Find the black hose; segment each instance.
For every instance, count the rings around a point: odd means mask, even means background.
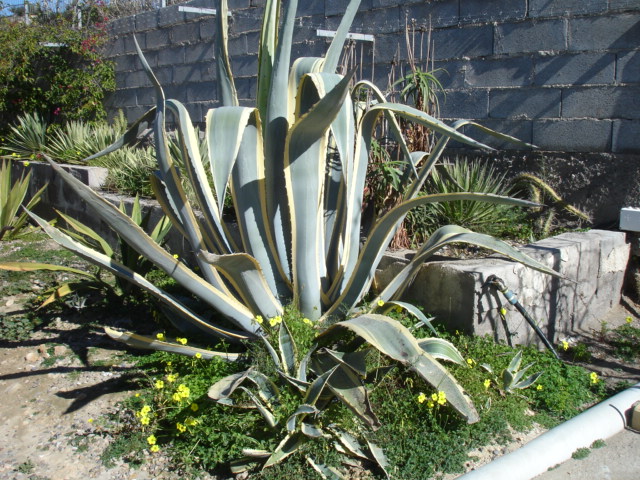
[[[497,290],[501,292],[510,304],[514,305],[517,310],[518,310],[540,338],[546,346],[554,355],[560,361],[560,357],[554,347],[518,300],[516,294],[507,288],[503,280],[492,274],[487,280],[485,284],[493,285]]]

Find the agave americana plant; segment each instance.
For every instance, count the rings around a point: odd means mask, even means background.
[[[455,360],[454,348],[435,356],[398,322],[373,310],[398,298],[424,260],[448,243],[474,243],[548,273],[554,272],[499,240],[452,225],[436,230],[403,271],[370,303],[374,308],[360,309],[382,255],[405,215],[416,206],[434,202],[470,199],[517,205],[532,205],[525,201],[490,195],[455,193],[419,196],[421,187],[451,138],[478,148],[489,148],[458,132],[463,125],[472,124],[497,137],[517,141],[463,120],[450,126],[412,107],[387,102],[379,89],[366,80],[351,86],[353,74],[335,74],[346,35],[361,2],[351,0],[335,37],[324,58],[290,58],[297,1],[266,0],[260,41],[256,107],[240,107],[227,51],[227,0],[217,0],[216,64],[220,105],[206,113],[206,134],[210,183],[200,154],[197,135],[186,108],[178,101],[167,98],[139,48],[138,55],[156,89],[157,103],[120,140],[94,157],[134,142],[139,131],[152,121],[159,170],[151,182],[158,200],[195,255],[193,268],[161,248],[131,219],[51,161],[53,167],[75,193],[126,242],[205,305],[218,312],[218,319],[205,318],[128,267],[79,243],[32,214],[49,235],[65,247],[147,291],[178,316],[206,334],[232,342],[263,339],[279,371],[304,392],[301,412],[285,424],[292,428],[275,452],[262,453],[264,464],[271,465],[298,447],[300,437],[311,438],[317,431],[303,426],[306,418],[317,418],[316,393],[341,400],[373,429],[378,425],[370,414],[360,351],[373,348],[410,369],[438,390],[444,391],[452,407],[471,423],[479,418],[471,400],[437,359]],[[403,180],[406,185],[403,201],[376,221],[361,246],[362,205],[366,171],[377,126],[384,116],[404,154]],[[321,332],[302,365],[293,363],[290,352],[294,343],[283,326],[276,332],[264,327],[265,321],[280,318],[286,305],[292,304]],[[439,139],[430,153],[410,152],[400,133],[399,117],[437,132]],[[249,373],[216,386],[211,397],[226,400],[246,378],[265,389],[256,375]],[[165,124],[168,112],[174,115],[180,149],[178,159],[170,150]],[[234,236],[222,213],[225,197],[230,190],[240,235]],[[186,195],[176,164],[183,164],[202,213],[198,216]],[[160,347],[158,340],[135,336],[136,346]],[[374,99],[370,106],[359,101],[361,88],[370,91]],[[342,352],[328,353],[344,337],[356,339],[342,343]],[[110,331],[124,342],[134,334]]]

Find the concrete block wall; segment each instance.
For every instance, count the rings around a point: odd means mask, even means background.
[[[373,79],[382,89],[387,87],[389,70],[406,59],[405,25],[413,25],[417,32],[415,52],[426,51],[427,28],[431,25],[435,67],[445,69],[438,76],[448,92],[440,113],[446,119],[469,118],[500,127],[547,151],[639,153],[640,146],[640,3],[621,0],[436,0],[363,0],[351,31],[375,35],[375,43],[358,42],[354,49],[363,77]],[[132,38],[134,32],[168,95],[185,102],[195,121],[201,121],[207,109],[217,104],[213,62],[214,17],[181,12],[178,5],[166,8],[116,20],[110,24],[112,39],[108,54],[116,62],[118,91],[109,100],[110,109],[123,108],[131,121],[152,105],[153,92],[135,55]],[[251,104],[255,95],[257,49],[263,1],[255,0],[229,0],[231,14],[229,47],[239,96],[244,104]],[[336,30],[347,2],[335,0],[300,1],[294,41],[294,56],[321,56],[329,41],[316,35],[317,29]],[[213,8],[212,0],[194,0],[186,5]]]
[[[563,278],[553,277],[528,268],[520,264],[494,257],[465,260],[446,259],[442,257],[424,264],[413,282],[404,294],[402,298],[420,306],[450,329],[457,329],[472,334],[489,335],[498,340],[513,344],[543,344],[518,311],[496,289],[485,285],[489,276],[495,275],[502,279],[507,287],[515,293],[522,306],[527,310],[550,341],[555,342],[573,332],[585,332],[600,328],[600,321],[609,310],[620,302],[621,291],[629,256],[629,247],[624,233],[598,230],[581,233],[568,233],[540,241],[522,249],[527,254],[559,272]],[[407,262],[410,254],[405,251],[387,255],[376,275],[376,286],[381,289]],[[500,310],[504,307],[508,311],[503,318]]]

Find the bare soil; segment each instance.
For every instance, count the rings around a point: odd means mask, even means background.
[[[107,337],[82,310],[54,320],[24,341],[9,341],[0,339],[0,417],[3,427],[0,431],[0,479],[59,480],[173,479],[182,477],[169,469],[168,459],[159,454],[147,454],[146,461],[138,470],[119,459],[113,468],[105,467],[100,457],[106,446],[115,439],[101,425],[99,419],[110,413],[117,413],[118,403],[136,390],[136,379],[123,349]],[[622,380],[634,383],[640,382],[640,366],[615,357],[605,335],[598,331],[576,333],[567,341],[586,344],[592,358],[584,366],[595,371],[608,383],[615,384]],[[508,445],[489,445],[472,453],[473,459],[465,466],[470,470],[516,448],[543,432],[542,428],[525,433],[514,432],[514,441]],[[636,322],[640,322],[640,306],[626,298],[603,319],[611,330],[624,322],[628,315]],[[0,297],[0,315],[16,315],[22,310],[30,294]],[[108,322],[113,325],[130,319],[115,318]]]

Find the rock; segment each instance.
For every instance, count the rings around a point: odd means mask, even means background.
[[[15,302],[16,301],[12,298],[11,298],[4,304],[8,307],[12,306]]]
[[[54,347],[54,355],[57,356],[62,356],[66,355],[67,351],[67,347],[66,347],[62,345],[58,345]]]
[[[38,361],[40,358],[40,356],[35,352],[28,352],[25,357],[25,361],[31,363]]]

